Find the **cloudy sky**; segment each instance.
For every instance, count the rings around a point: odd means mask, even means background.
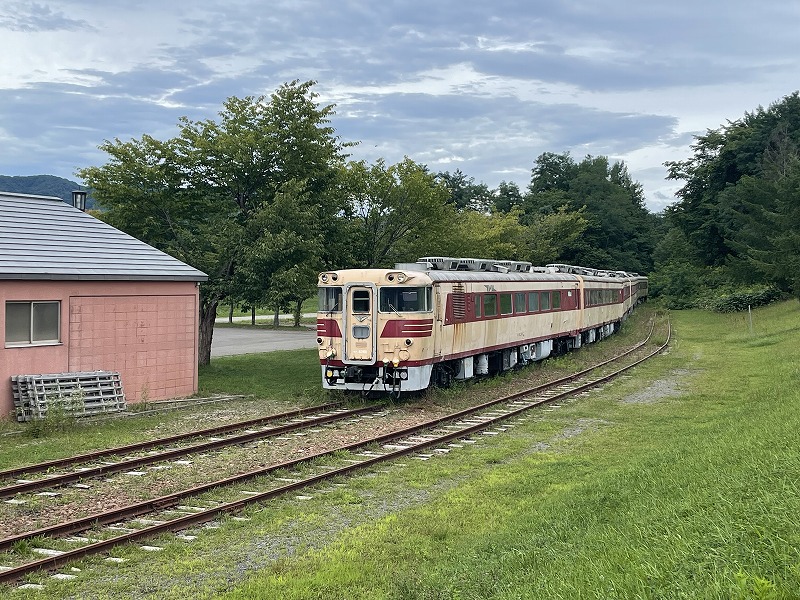
[[[622,2],[603,0],[371,0],[185,0],[40,0],[35,2],[7,0],[0,5],[0,175],[52,174],[76,180],[75,170],[107,162],[97,146],[107,139],[129,140],[147,134],[163,140],[176,135],[178,118],[215,118],[226,97],[269,94],[288,80],[316,80],[321,103],[337,105],[333,125],[343,140],[361,142],[352,152],[354,159],[400,161],[405,155],[437,172],[459,170],[493,188],[505,179],[527,187],[533,162],[542,152],[567,152],[580,161],[587,153],[625,161],[633,178],[644,185],[648,207],[655,212],[672,202],[681,182],[667,181],[664,161],[690,158],[693,136],[779,100],[800,87],[800,5],[782,0],[687,0]]]

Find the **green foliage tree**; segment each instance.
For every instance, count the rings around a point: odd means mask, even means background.
[[[475,183],[474,178],[466,176],[459,168],[454,173],[444,172],[438,174],[436,178],[450,193],[449,201],[460,211],[465,210],[470,210],[487,213],[494,203],[494,195],[484,183]]]
[[[430,240],[426,255],[484,258],[501,260],[522,259],[526,256],[526,229],[519,223],[519,210],[508,213],[486,213],[467,210],[453,216],[453,220],[450,227],[435,239]]]
[[[209,281],[201,286],[200,341],[200,364],[209,362],[217,304],[235,289],[235,283],[248,282],[247,296],[278,302],[276,291],[269,288],[272,278],[254,278],[255,266],[250,273],[239,273],[243,265],[269,265],[279,271],[289,273],[297,256],[284,250],[293,243],[306,244],[309,237],[331,235],[332,229],[322,226],[299,238],[296,231],[279,232],[256,225],[264,223],[265,213],[275,217],[276,206],[286,194],[307,204],[311,213],[330,212],[331,197],[327,194],[345,158],[344,147],[328,123],[334,107],[318,105],[312,82],[293,81],[280,87],[271,97],[228,98],[217,120],[192,121],[182,117],[178,137],[164,142],[145,135],[139,140],[105,142],[101,147],[111,158],[105,166],[85,168],[78,173],[95,192],[109,222],[209,274]],[[284,275],[280,282],[298,281],[294,289],[303,289],[308,277]],[[337,244],[309,243],[308,247],[323,254]],[[277,264],[280,257],[288,262]]]
[[[567,213],[578,213],[580,217],[571,219],[572,225],[579,226],[580,236],[570,238],[570,244],[562,244],[558,256],[550,259],[601,268],[648,272],[652,267],[652,253],[656,220],[645,208],[642,186],[632,180],[624,164],[619,162],[610,164],[606,157],[587,157],[578,164],[567,154],[544,153],[538,157],[532,170],[532,180],[523,204],[524,212],[523,222],[530,226],[536,224],[539,228],[559,224],[564,225]],[[551,223],[541,218],[546,215],[553,215],[562,213]],[[540,257],[546,246],[533,253]]]
[[[797,180],[800,140],[800,94],[795,92],[766,109],[760,107],[738,119],[698,137],[692,148],[694,155],[687,160],[667,163],[669,178],[684,180],[686,185],[677,193],[681,200],[667,212],[668,223],[680,229],[691,243],[691,253],[701,265],[721,268],[728,285],[772,284],[782,290],[800,293],[800,283],[797,279],[797,208],[798,203]]]
[[[386,267],[398,262],[415,260],[420,248],[429,248],[447,229],[453,220],[455,209],[448,201],[448,191],[422,166],[406,158],[401,162],[388,167],[382,159],[370,166],[364,162],[350,162],[343,170],[341,180],[342,192],[346,197],[349,220],[348,234],[353,250],[353,265],[364,267]]]
[[[563,257],[572,255],[580,244],[581,237],[588,227],[588,221],[583,215],[585,211],[582,207],[579,211],[569,212],[566,207],[561,207],[555,212],[534,216],[527,228],[527,246],[526,259],[536,265],[541,265],[561,261]]]
[[[502,181],[494,193],[494,210],[503,213],[507,213],[513,210],[522,208],[524,198],[517,184],[513,182]]]

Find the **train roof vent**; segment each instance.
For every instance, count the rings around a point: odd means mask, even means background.
[[[532,268],[532,263],[525,261],[512,261],[513,270],[517,272],[530,272]]]
[[[417,264],[421,264],[430,269],[437,270],[460,271],[490,271],[507,273],[508,272],[530,272],[533,270],[532,263],[523,261],[500,260],[477,258],[469,258],[463,257],[459,258],[447,257],[422,257],[417,260]]]
[[[546,268],[548,272],[559,273],[571,273],[570,268],[571,269],[570,265],[554,263],[550,263],[552,264],[547,264],[545,268]]]
[[[431,263],[427,262],[419,261],[415,263],[395,263],[395,270],[414,271],[426,271],[432,269]]]
[[[417,260],[418,263],[425,263],[429,264],[431,269],[438,270],[448,270],[449,263],[452,259],[445,257],[422,257]]]

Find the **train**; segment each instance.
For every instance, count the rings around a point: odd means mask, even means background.
[[[317,342],[324,389],[400,396],[402,392],[417,392],[433,386],[448,387],[451,383],[495,374],[574,349],[614,334],[633,309],[647,298],[647,277],[631,272],[601,270],[565,264],[550,264],[540,268],[524,261],[439,257],[422,257],[415,262],[398,264],[392,269],[343,269],[319,273],[318,284]]]

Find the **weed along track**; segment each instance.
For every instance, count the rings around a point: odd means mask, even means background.
[[[662,351],[669,342],[670,334],[668,329],[665,342],[654,349],[646,345],[651,336],[633,348],[595,366],[548,383],[403,428],[256,469],[147,500],[5,538],[0,543],[0,583],[12,582],[37,571],[55,570],[89,555],[107,553],[117,546],[151,538],[162,533],[175,532],[188,541],[193,527],[212,521],[225,514],[237,513],[247,506],[311,487],[331,479],[369,468],[379,463],[410,455],[425,459],[474,443],[482,436],[496,436],[515,424],[514,418],[534,408],[576,395],[608,381]],[[379,414],[363,416],[365,421],[379,418]],[[142,545],[142,549],[159,549]]]

